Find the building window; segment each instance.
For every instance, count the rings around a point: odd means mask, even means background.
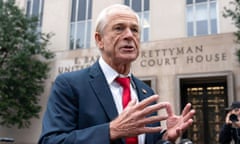
[[[43,8],[44,4],[44,0],[27,0],[27,6],[26,13],[27,17],[32,17],[30,16],[38,17],[39,20],[38,21],[37,31],[40,32],[41,30],[42,24]]]
[[[186,0],[186,11],[187,31],[187,35],[190,36],[197,36],[204,35],[217,34],[218,31],[217,26],[217,19],[216,4],[216,0]]]
[[[124,4],[129,6],[136,12],[137,12],[140,18],[142,27],[141,34],[141,42],[145,42],[149,40],[149,31],[150,27],[149,20],[149,0],[125,0],[124,3]]]
[[[72,0],[72,10],[71,14],[70,39],[70,49],[88,48],[90,47],[91,37],[92,13],[92,0]]]

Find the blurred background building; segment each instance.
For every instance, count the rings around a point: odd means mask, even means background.
[[[235,38],[233,33],[236,29],[230,18],[223,18],[224,7],[229,7],[230,0],[122,0],[16,0],[16,4],[25,11],[28,16],[34,15],[39,17],[39,26],[38,30],[45,33],[51,32],[55,34],[51,41],[49,47],[56,55],[55,59],[51,62],[51,71],[50,76],[45,85],[45,91],[41,97],[41,104],[43,108],[39,119],[33,119],[32,126],[28,129],[21,129],[0,127],[0,136],[13,137],[16,144],[36,144],[40,134],[42,117],[46,107],[48,96],[52,83],[57,75],[61,73],[78,70],[87,67],[96,61],[100,56],[93,37],[95,28],[95,23],[97,16],[102,9],[112,4],[119,3],[131,6],[140,16],[142,25],[141,52],[139,57],[132,67],[133,73],[152,87],[161,97],[158,101],[169,101],[174,107],[175,112],[179,113],[184,105],[188,102],[192,103],[193,107],[197,112],[194,118],[194,123],[183,136],[189,138],[196,144],[217,144],[220,129],[224,121],[225,109],[233,100],[240,100],[240,65],[235,54],[238,46],[234,43]]]

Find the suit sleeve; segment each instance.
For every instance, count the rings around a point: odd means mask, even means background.
[[[110,144],[109,123],[105,123],[87,127],[85,128],[79,128],[79,125],[77,124],[79,116],[78,113],[79,109],[78,108],[78,97],[74,93],[74,91],[66,79],[62,76],[58,76],[52,88],[49,98],[46,111],[43,118],[42,127],[42,132],[38,144],[94,144],[98,143],[103,144]]]

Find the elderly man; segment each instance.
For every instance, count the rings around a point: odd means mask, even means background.
[[[191,110],[191,104],[186,105],[181,115],[174,115],[172,108],[168,102],[161,102],[157,103],[159,96],[154,94],[153,90],[148,86],[138,79],[130,72],[131,64],[139,56],[140,42],[140,25],[138,16],[130,7],[123,5],[117,4],[105,8],[100,14],[97,21],[95,36],[96,43],[101,53],[100,59],[90,67],[82,70],[59,75],[56,79],[50,95],[46,111],[44,116],[42,133],[38,144],[125,144],[154,144],[161,140],[166,140],[174,142],[181,134],[185,130],[192,124],[192,117],[196,111]],[[167,120],[167,129],[164,131],[160,124],[161,120]],[[166,109],[167,115],[158,115],[157,112],[162,109]]]

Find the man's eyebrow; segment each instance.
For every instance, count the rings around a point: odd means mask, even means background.
[[[133,27],[135,27],[139,28],[139,25],[135,24],[133,24]]]

